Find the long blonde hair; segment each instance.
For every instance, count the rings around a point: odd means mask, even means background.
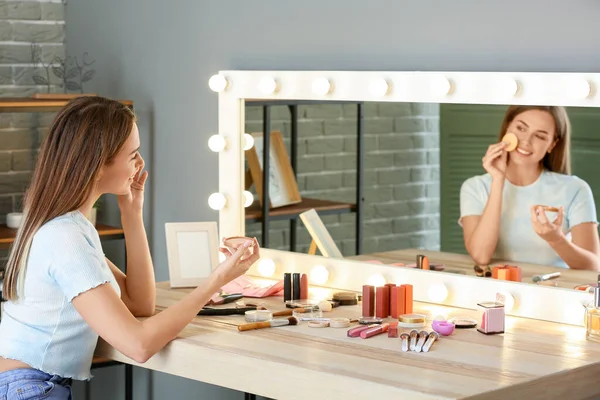
[[[555,124],[555,139],[557,143],[550,153],[545,155],[542,161],[543,167],[550,171],[563,174],[570,175],[571,171],[570,152],[571,126],[569,118],[566,109],[561,106],[539,106],[517,105],[513,105],[508,108],[505,114],[501,127],[499,137],[500,141],[508,129],[509,124],[513,121],[515,117],[524,112],[531,110],[538,110],[547,112],[553,117]]]
[[[58,112],[45,139],[42,143],[30,185],[25,193],[22,222],[10,251],[5,273],[3,289],[3,297],[8,300],[16,300],[22,293],[29,251],[35,234],[41,226],[54,218],[81,207],[93,192],[96,179],[102,166],[109,163],[122,147],[131,132],[135,119],[133,112],[126,106],[120,102],[97,96],[84,96],[73,99]]]

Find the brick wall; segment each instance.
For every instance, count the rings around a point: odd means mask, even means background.
[[[61,81],[52,70],[52,62],[58,57],[65,58],[65,37],[64,6],[63,2],[39,1],[18,2],[14,1],[0,1],[0,97],[28,97],[35,93],[65,92]],[[56,112],[16,113],[8,113],[0,111],[0,223],[5,223],[7,213],[21,210],[22,198],[29,181],[33,165],[41,139],[52,121]],[[0,251],[0,266],[3,266],[7,255],[6,251]]]
[[[439,249],[440,242],[439,235],[439,105],[411,103],[365,103],[365,150],[364,191],[365,201],[363,230],[364,234],[363,251],[367,253],[412,247]],[[298,184],[302,196],[355,203],[356,169],[356,105],[319,104],[299,107]],[[322,216],[324,222],[343,254],[347,256],[355,254],[355,214]],[[269,248],[289,249],[289,221],[272,221]],[[272,106],[272,130],[281,130],[288,147],[289,154],[290,114],[287,106]],[[246,108],[246,132],[262,132],[262,107],[249,105]],[[310,243],[309,235],[299,221],[297,251],[306,252]],[[261,238],[260,222],[246,225],[246,234]]]

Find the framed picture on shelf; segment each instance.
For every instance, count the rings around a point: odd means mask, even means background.
[[[287,151],[280,131],[272,131],[270,135],[269,189],[269,194],[270,208],[276,208],[301,202],[301,197]],[[261,206],[263,203],[263,183],[262,170],[264,149],[263,142],[263,132],[258,133],[252,133],[254,140],[254,146],[245,152],[246,157],[250,170],[251,177],[256,189]]]
[[[208,277],[219,262],[218,249],[219,244],[217,222],[185,222],[181,223],[165,223],[170,288],[187,287],[195,287],[199,285]]]
[[[307,229],[312,239],[311,248],[309,250],[309,254],[315,254],[315,250],[318,249],[324,257],[339,258],[343,258],[343,256],[315,209],[311,209],[300,214],[300,218]]]

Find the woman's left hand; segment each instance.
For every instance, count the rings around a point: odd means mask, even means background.
[[[558,210],[557,216],[554,221],[550,221],[545,213],[545,210],[539,206],[531,206],[531,219],[533,228],[536,233],[547,242],[550,243],[556,242],[564,238],[564,234],[562,230],[562,226],[564,215],[564,208],[561,206]]]
[[[130,214],[141,215],[143,208],[145,183],[148,176],[148,171],[144,171],[144,162],[140,155],[137,156],[141,158],[141,165],[139,166],[132,183],[129,189],[129,193],[118,196],[118,203],[122,216],[125,216]]]

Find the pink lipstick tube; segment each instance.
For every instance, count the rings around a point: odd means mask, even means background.
[[[380,325],[378,324],[372,324],[368,325],[363,325],[354,327],[348,330],[347,335],[349,337],[358,337],[360,336],[361,332],[367,330],[371,328],[377,327]]]
[[[369,338],[378,335],[387,331],[390,324],[386,323],[381,324],[381,325],[361,331],[359,336],[363,339]]]

